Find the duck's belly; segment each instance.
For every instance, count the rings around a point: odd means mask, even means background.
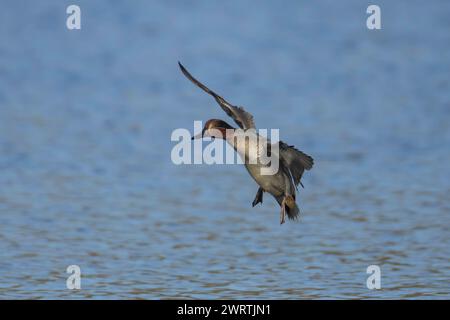
[[[261,170],[262,166],[260,165],[248,164],[244,164],[249,173],[259,186],[261,186],[265,191],[270,193],[276,196],[285,194],[286,185],[286,177],[282,174],[282,170],[278,170],[277,174],[271,175],[261,175]]]

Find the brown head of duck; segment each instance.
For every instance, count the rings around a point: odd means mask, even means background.
[[[205,137],[218,138],[226,140],[227,135],[228,135],[236,129],[224,121],[219,119],[210,119],[208,120],[207,120],[202,130],[202,132],[192,137],[192,140]]]

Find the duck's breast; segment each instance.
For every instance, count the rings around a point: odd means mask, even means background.
[[[257,134],[255,130],[250,129],[245,131],[243,130],[236,130],[234,134],[227,140],[233,147],[242,159],[244,163],[254,164],[258,164],[259,160],[262,155],[267,155],[267,139]]]

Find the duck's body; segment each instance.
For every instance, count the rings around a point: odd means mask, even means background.
[[[299,215],[299,209],[295,201],[298,184],[302,185],[300,181],[304,171],[313,168],[313,158],[281,141],[274,144],[269,140],[257,134],[253,120],[253,116],[240,107],[233,106],[197,80],[179,63],[180,68],[185,76],[205,91],[213,96],[225,112],[235,120],[241,129],[234,128],[222,120],[212,119],[206,122],[201,135],[192,138],[207,136],[217,137],[226,140],[238,153],[250,175],[259,186],[257,193],[253,202],[253,206],[263,201],[263,192],[268,192],[275,198],[281,207],[280,218],[280,224],[285,223],[285,213],[289,219],[296,219]],[[269,174],[263,174],[264,170],[268,171],[271,167],[272,161],[278,161],[278,170]],[[271,162],[267,162],[269,156]]]
[[[280,222],[284,223],[284,213],[286,213],[290,219],[296,219],[299,214],[299,209],[295,202],[296,194],[296,187],[290,172],[288,166],[280,156],[280,152],[283,153],[284,149],[280,150],[276,153],[272,153],[272,161],[278,161],[278,169],[272,175],[262,174],[262,168],[269,170],[271,163],[264,163],[262,158],[272,152],[274,145],[267,139],[258,134],[253,130],[249,129],[245,131],[233,129],[232,133],[225,135],[225,140],[234,148],[241,158],[244,163],[245,167],[250,175],[260,187],[252,204],[254,206],[263,201],[263,192],[268,192],[274,197],[283,209],[283,200],[286,199],[286,204],[285,209],[281,213]],[[240,134],[251,137],[244,143],[245,137],[240,137]],[[237,141],[243,141],[240,143]]]

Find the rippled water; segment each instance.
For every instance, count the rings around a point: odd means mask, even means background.
[[[77,1],[82,11],[82,29],[76,32],[65,29],[65,1],[13,1],[0,12],[0,262],[0,298],[244,298],[450,298],[450,167],[450,77],[450,2],[436,0],[433,5],[420,1],[377,1],[382,10],[382,31],[369,31],[365,26],[367,2],[356,1],[293,1],[276,4],[229,1],[215,2]],[[280,128],[281,138],[315,157],[315,168],[304,177],[305,190],[300,190],[301,221],[280,226],[278,205],[266,194],[263,206],[250,207],[257,188],[242,166],[174,166],[170,159],[172,129],[193,127],[193,121],[215,117],[229,120],[211,99],[186,80],[176,66],[180,59],[194,74],[232,102],[246,106],[260,128]],[[67,265],[80,265],[82,273],[81,291],[66,290]],[[366,267],[379,264],[382,271],[382,290],[366,289]]]

